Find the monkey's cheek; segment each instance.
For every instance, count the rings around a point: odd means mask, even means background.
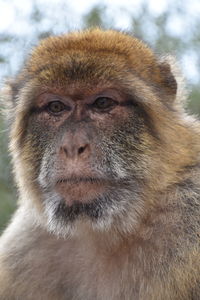
[[[71,206],[75,203],[82,203],[82,204],[86,203],[90,203],[96,199],[103,194],[107,190],[107,186],[105,184],[101,183],[82,183],[74,184],[70,183],[70,184],[63,182],[65,183],[61,183],[57,184],[56,188],[56,192],[65,200],[67,206]]]

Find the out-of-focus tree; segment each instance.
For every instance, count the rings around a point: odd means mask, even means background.
[[[8,221],[8,220],[10,216],[13,212],[16,206],[15,198],[14,193],[13,181],[11,175],[11,173],[10,160],[8,156],[7,141],[7,135],[5,131],[5,126],[3,125],[3,121],[1,117],[0,119],[0,231],[1,231]]]
[[[200,114],[200,90],[199,86],[200,76],[200,59],[200,33],[199,29],[200,25],[200,21],[197,14],[194,14],[194,18],[191,18],[191,8],[189,14],[188,3],[186,0],[182,1],[176,1],[168,0],[169,4],[164,10],[155,13],[150,6],[149,1],[145,0],[141,0],[141,4],[135,10],[130,0],[130,9],[123,7],[112,13],[108,5],[101,4],[93,6],[89,12],[82,16],[81,20],[78,20],[69,9],[69,1],[63,0],[59,0],[54,8],[51,9],[51,2],[48,4],[39,0],[30,2],[32,7],[25,19],[25,23],[30,30],[23,33],[10,30],[0,32],[0,78],[14,75],[22,63],[23,58],[34,44],[39,40],[53,34],[62,33],[76,28],[75,24],[78,23],[78,28],[99,27],[120,29],[120,21],[124,19],[128,20],[129,25],[127,27],[129,32],[142,39],[149,44],[159,53],[170,53],[176,56],[183,68],[185,76],[189,82],[190,96],[189,107],[191,111]],[[15,198],[13,190],[13,182],[10,173],[10,160],[7,154],[7,136],[3,122],[0,116],[0,231],[4,227],[15,208]],[[17,10],[15,1],[8,0],[13,3],[13,7]],[[19,8],[17,13],[20,14]],[[73,20],[72,24],[69,20]],[[194,72],[192,77],[191,72]]]
[[[100,6],[94,6],[89,13],[84,16],[83,17],[84,28],[97,27],[105,28],[105,24],[103,20],[103,15],[105,8],[105,6]]]

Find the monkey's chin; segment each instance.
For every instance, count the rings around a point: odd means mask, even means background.
[[[83,204],[90,203],[101,195],[107,191],[108,185],[106,182],[94,180],[78,179],[80,180],[63,180],[57,183],[56,187],[56,191],[64,200],[67,206],[71,206],[75,203],[79,203]]]
[[[116,184],[110,181],[104,184],[88,183],[87,181],[80,184],[72,184],[69,191],[69,185],[64,182],[60,182],[51,190],[49,189],[44,192],[44,211],[46,218],[43,220],[47,230],[59,236],[67,237],[70,234],[75,234],[76,230],[81,229],[83,224],[89,225],[92,229],[100,231],[108,231],[113,226],[124,232],[130,232],[130,226],[126,227],[126,222],[128,215],[131,221],[127,223],[132,225],[131,226],[137,223],[144,204],[141,205],[141,200],[139,191],[136,185],[131,185],[132,189],[128,186],[122,183]],[[93,196],[98,194],[98,196]]]

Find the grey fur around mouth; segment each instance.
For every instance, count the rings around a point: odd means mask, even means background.
[[[120,193],[116,186],[112,186],[109,192],[104,193],[101,195],[93,199],[88,203],[83,203],[79,201],[74,201],[73,205],[67,206],[64,198],[57,198],[56,200],[50,197],[50,198],[47,197],[49,203],[54,202],[54,209],[53,214],[56,219],[61,221],[62,223],[66,223],[75,221],[79,217],[88,217],[93,220],[104,218],[111,210],[115,210],[117,206],[119,208],[122,197],[121,197],[123,193],[127,193],[127,188],[124,186],[125,189],[121,189]],[[134,198],[134,192],[128,189],[131,196]],[[135,191],[136,195],[138,193]]]

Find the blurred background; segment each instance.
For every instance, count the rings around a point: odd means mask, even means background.
[[[2,87],[5,79],[14,76],[17,72],[22,64],[24,59],[33,46],[37,44],[39,40],[53,34],[60,34],[75,30],[97,26],[104,28],[113,28],[131,33],[145,41],[159,54],[163,54],[170,53],[176,57],[186,79],[189,94],[188,101],[188,109],[191,113],[200,114],[200,10],[200,0],[194,0],[189,1],[185,0],[178,1],[168,0],[73,0],[0,0],[0,88]],[[14,186],[11,172],[10,159],[7,153],[7,127],[3,120],[2,116],[0,116],[0,233],[5,227],[16,207],[17,192]]]

